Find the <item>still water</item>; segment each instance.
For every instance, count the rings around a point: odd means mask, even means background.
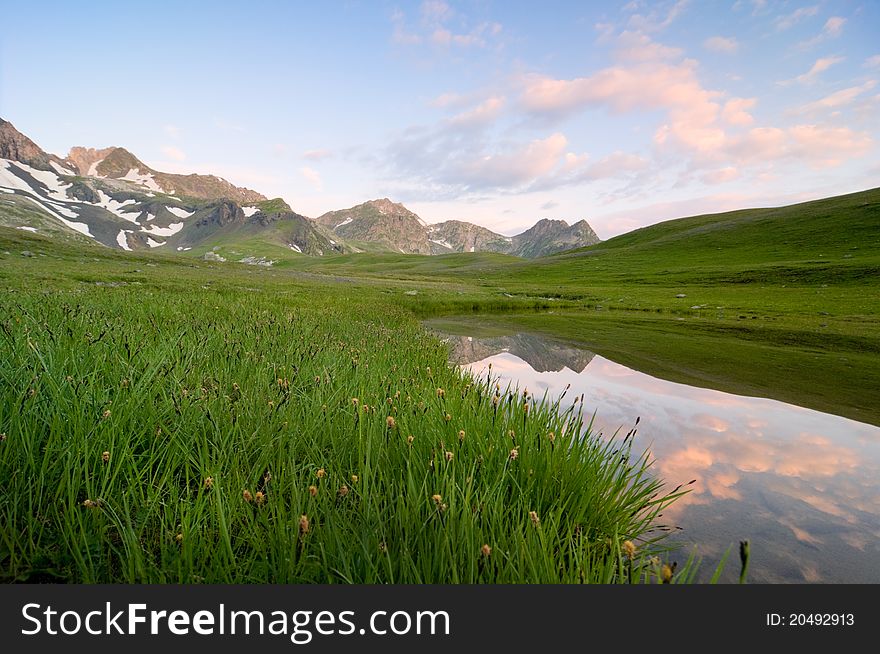
[[[665,381],[631,369],[587,351],[531,334],[486,338],[448,336],[454,362],[484,378],[491,363],[491,373],[505,383],[556,399],[569,383],[572,387],[562,405],[583,393],[586,408],[596,413],[592,428],[609,437],[619,430],[622,437],[640,417],[634,449],[651,451],[654,471],[671,487],[696,479],[693,490],[664,511],[663,522],[681,527],[671,538],[703,557],[702,577],[707,577],[727,547],[747,538],[751,541],[750,581],[773,583],[880,583],[880,428],[774,400],[742,396]],[[740,567],[735,547],[724,579],[732,579]]]

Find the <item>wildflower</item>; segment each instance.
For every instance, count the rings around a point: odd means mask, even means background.
[[[351,479],[352,483],[358,483],[359,479],[358,475],[353,474],[352,476],[351,474]]]
[[[433,494],[432,499],[437,506],[441,506],[440,505],[442,501],[442,496],[439,494]]]
[[[266,495],[261,491],[257,491],[254,496],[254,500],[257,505],[261,505],[265,503],[266,499]]]
[[[552,443],[556,442],[555,441],[555,433],[552,431],[548,433],[548,440]]]
[[[437,388],[436,391],[437,396],[441,398],[443,398],[445,397],[445,393],[444,389],[440,388]]]
[[[532,523],[535,527],[539,527],[540,520],[538,515],[536,511],[530,511],[529,514],[529,518]]]
[[[413,435],[409,435],[407,438],[407,442],[410,447],[411,447],[413,442],[414,442],[414,437]]]
[[[268,406],[269,408],[273,408],[275,405],[274,401],[270,401],[272,400],[268,401]]]
[[[324,478],[326,476],[326,472],[324,468],[320,468],[316,473],[317,478],[320,479]]]
[[[0,442],[2,442],[6,440],[7,438],[7,434],[5,433],[0,433]]]
[[[365,413],[369,413],[370,409],[370,407],[366,404],[364,404],[363,407],[363,412]]]
[[[355,408],[357,407],[359,403],[359,399],[357,397],[353,397],[352,399],[351,397],[351,403]]]
[[[308,534],[310,527],[309,520],[306,514],[302,514],[299,520],[299,529],[302,534]]]
[[[183,397],[187,397],[189,393],[188,389],[184,388],[185,389],[182,389],[181,393]]]
[[[343,485],[338,489],[338,494],[340,497],[344,497],[348,495],[349,491],[349,489],[347,485]]]
[[[497,409],[498,404],[500,399],[498,395],[494,395],[492,399],[492,401],[493,407]]]
[[[214,483],[213,477],[209,476],[204,479],[203,485],[205,490],[209,490],[213,487],[213,483]]]
[[[444,417],[445,422],[447,422],[451,421],[452,418],[450,414],[446,413]]]
[[[381,554],[382,552],[383,554],[387,552],[387,545],[385,541],[381,541],[378,545],[378,548]]]
[[[248,503],[252,502],[254,498],[249,490],[245,489],[243,492],[243,499]]]
[[[523,409],[527,417],[530,411],[530,405],[527,401],[523,406]]]
[[[111,411],[108,409],[106,409],[102,414],[102,418],[105,419],[109,418],[111,415]]]
[[[83,506],[89,508],[94,508],[98,505],[95,502],[90,499],[87,499],[83,501]]]
[[[396,428],[396,424],[395,420],[392,416],[388,416],[386,419],[386,424],[387,428],[392,430]]]
[[[518,458],[519,454],[518,447],[516,447],[511,450],[510,451],[509,456],[509,460],[515,460]]]
[[[431,375],[431,369],[430,367],[426,367],[426,371],[429,376]]]
[[[123,379],[121,383],[121,386],[124,388],[128,388],[129,384],[129,380],[127,379]]]
[[[183,539],[183,535],[182,533],[178,533],[175,537],[176,542],[181,543]]]
[[[458,433],[458,438],[460,442],[463,442],[465,438],[466,434],[464,430],[460,430]]]
[[[109,451],[104,451],[101,456],[102,460],[104,463],[108,463],[110,459],[110,455]]]
[[[514,440],[516,435],[514,430],[509,430],[508,433],[508,437]]]
[[[481,552],[482,556],[487,557],[491,556],[492,549],[488,544],[484,544],[481,548]]]
[[[674,565],[672,568],[667,564],[663,564],[661,568],[661,575],[662,583],[667,584],[671,582],[673,575],[674,569]]]
[[[68,375],[65,377],[65,381],[69,382],[73,382],[74,378],[70,375]]]
[[[446,451],[445,454],[445,458],[447,462],[450,462],[454,457],[454,453],[450,451]]]
[[[317,494],[318,490],[316,486],[314,485],[310,485],[308,489],[310,496],[315,497]]]
[[[625,540],[622,544],[622,549],[625,555],[630,559],[634,558],[637,549],[633,542],[629,540]]]

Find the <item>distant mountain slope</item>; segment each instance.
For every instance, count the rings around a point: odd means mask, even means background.
[[[421,254],[431,254],[431,248],[426,235],[427,226],[418,216],[401,205],[384,198],[363,203],[347,209],[327,212],[316,219],[317,223],[358,247],[371,250],[375,246],[395,252]]]
[[[599,239],[584,220],[570,226],[562,220],[542,220],[530,229],[514,237],[503,236],[485,228],[463,221],[449,221],[428,225],[415,214],[402,205],[384,199],[370,201],[350,208],[326,213],[316,219],[319,224],[361,249],[383,250],[408,254],[447,254],[457,252],[498,252],[529,258],[544,256],[569,249],[597,243]]]
[[[150,191],[201,199],[211,199],[226,198],[241,203],[251,203],[263,201],[267,199],[264,195],[246,188],[237,187],[223,179],[212,175],[200,175],[196,174],[184,175],[159,172],[147,166],[124,148],[114,147],[98,150],[74,146],[68,156],[68,161],[75,166],[79,175],[129,180]]]
[[[509,253],[526,258],[532,258],[544,256],[575,248],[591,245],[598,243],[599,239],[588,223],[582,220],[570,226],[565,221],[542,219],[526,232],[513,237]]]
[[[0,224],[70,238],[84,237],[106,246],[128,250],[152,248],[184,252],[242,240],[259,249],[266,245],[311,255],[368,251],[431,255],[467,252],[501,253],[533,258],[597,242],[596,235],[584,220],[571,226],[560,220],[542,220],[524,233],[509,238],[464,221],[448,221],[430,226],[409,209],[386,198],[368,201],[350,208],[328,212],[313,221],[293,211],[282,199],[269,200],[259,193],[212,175],[184,175],[165,173],[151,168],[121,146],[98,149],[75,146],[64,160],[46,152],[7,121],[0,119],[0,192],[11,197],[0,203]]]

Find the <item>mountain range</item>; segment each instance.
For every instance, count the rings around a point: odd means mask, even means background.
[[[248,255],[250,245],[261,251],[268,245],[311,256],[369,251],[429,255],[463,252],[494,252],[534,258],[596,243],[600,240],[584,219],[570,226],[566,221],[542,219],[524,233],[509,237],[467,222],[453,220],[429,225],[403,205],[385,198],[368,201],[350,208],[328,212],[314,219],[298,214],[281,198],[272,199],[212,175],[179,175],[154,170],[123,147],[99,149],[74,146],[64,158],[46,152],[7,121],[0,119],[0,224],[61,238],[90,240],[108,247],[130,250],[160,248],[164,251],[198,254],[217,260],[226,258],[217,252]],[[267,263],[266,257],[243,257],[250,262]]]

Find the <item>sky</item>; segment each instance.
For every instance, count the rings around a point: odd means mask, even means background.
[[[425,1],[267,2],[1,2],[4,27],[0,36],[0,114],[47,151],[64,156],[72,146],[127,148],[148,165],[165,172],[214,174],[272,197],[281,196],[298,212],[311,217],[384,196],[403,203],[430,223],[451,219],[467,220],[511,236],[541,219],[588,220],[602,239],[669,218],[749,207],[780,205],[880,186],[880,4],[874,0],[682,0],[615,2]]]

